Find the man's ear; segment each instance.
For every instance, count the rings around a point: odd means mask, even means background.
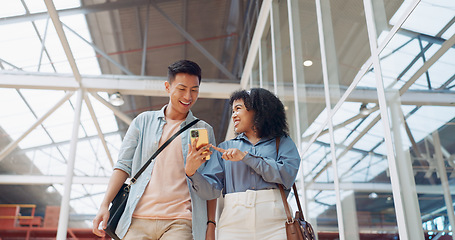
[[[170,83],[167,81],[165,81],[164,86],[165,84],[165,89],[167,93],[170,93]]]

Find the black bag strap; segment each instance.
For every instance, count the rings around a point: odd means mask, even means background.
[[[285,209],[288,221],[289,222],[294,222],[290,213],[288,204],[284,190],[284,188],[282,184],[278,184],[279,189],[281,193],[281,195]],[[294,183],[292,187],[294,192],[294,194],[300,214],[301,220],[305,220],[299,199],[297,189],[295,183]],[[276,138],[276,146],[277,158],[278,156],[278,152],[279,148],[280,138]]]
[[[195,124],[200,120],[198,119],[193,120],[193,121],[182,128],[172,136],[163,144],[162,144],[150,158],[141,168],[130,181],[130,183],[128,186],[128,187],[135,183],[138,178],[145,170],[162,150],[170,144],[176,137],[189,128]]]

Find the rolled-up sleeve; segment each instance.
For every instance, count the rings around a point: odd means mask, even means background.
[[[114,169],[118,169],[122,170],[127,173],[131,176],[133,158],[138,144],[138,140],[140,136],[140,132],[139,128],[137,124],[137,118],[133,119],[133,120],[126,133],[119,151],[118,160],[114,166]]]
[[[223,161],[220,154],[218,152],[214,152],[211,156],[210,160],[207,161],[205,167],[197,170],[193,176],[189,177],[192,187],[197,194],[203,199],[208,200],[214,199],[219,197],[223,188],[224,176],[225,176],[224,172]]]
[[[300,162],[300,157],[297,149],[294,143],[291,138],[286,136],[281,138],[278,153],[278,157],[274,158],[257,156],[249,153],[241,160],[249,166],[259,175],[267,182],[271,182],[275,183],[282,184],[288,189],[291,188],[294,182],[299,168]]]

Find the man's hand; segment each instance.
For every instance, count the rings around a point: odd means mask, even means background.
[[[233,161],[241,161],[248,153],[247,151],[243,152],[236,148],[231,148],[226,150],[224,149],[213,146],[211,147],[214,149],[222,153],[222,158],[226,160]]]
[[[196,138],[193,143],[188,145],[189,150],[187,156],[185,168],[185,172],[187,176],[193,176],[196,171],[202,164],[206,162],[206,157],[211,155],[213,151],[210,151],[211,144],[208,144],[203,146],[196,150],[196,146],[198,138]]]
[[[101,206],[96,216],[93,220],[92,232],[96,235],[100,237],[104,237],[106,235],[104,231],[104,229],[107,227],[107,223],[109,218],[109,214],[108,207],[105,207]],[[102,221],[102,229],[99,229],[99,226]]]

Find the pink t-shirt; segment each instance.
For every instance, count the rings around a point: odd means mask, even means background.
[[[155,164],[153,168],[151,178],[132,216],[138,218],[157,219],[192,219],[191,199],[185,176],[183,155],[182,150],[181,136],[179,135],[159,154],[155,160]],[[159,143],[160,146],[178,130],[183,120],[174,120],[166,119],[166,123],[163,128],[163,133]]]

